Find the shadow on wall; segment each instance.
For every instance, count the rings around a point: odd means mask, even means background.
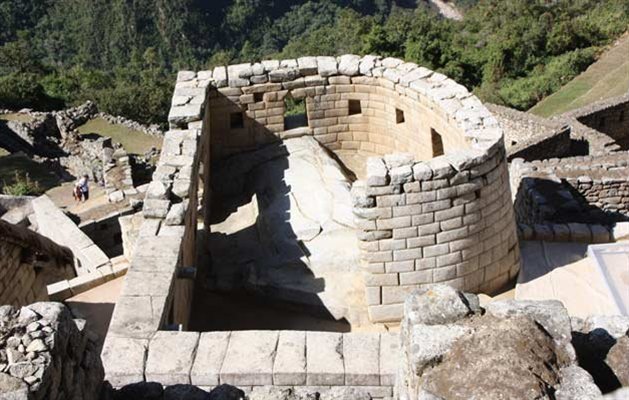
[[[287,149],[274,133],[248,116],[235,105],[230,117],[230,126],[235,129],[250,129],[256,132],[258,152],[240,153],[212,164],[210,224],[229,227],[226,231],[209,233],[210,250],[205,256],[210,258],[208,270],[202,272],[201,284],[195,290],[190,329],[201,331],[257,329],[291,329],[344,332],[351,330],[347,321],[335,319],[318,296],[327,287],[324,279],[316,277],[303,260],[310,255],[308,248],[300,239],[289,222],[291,215],[291,188],[286,184],[285,173],[288,168]],[[257,169],[261,164],[271,165],[262,172]],[[261,216],[256,210],[265,210]]]

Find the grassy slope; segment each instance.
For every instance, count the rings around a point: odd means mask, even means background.
[[[143,154],[152,147],[161,148],[161,138],[148,135],[138,131],[133,130],[121,125],[111,124],[105,120],[100,118],[96,118],[89,121],[78,129],[81,134],[96,134],[100,136],[106,136],[111,137],[112,141],[120,143],[128,153],[135,154]]]
[[[0,186],[8,185],[15,182],[15,175],[18,170],[20,174],[28,174],[31,179],[38,182],[42,191],[61,184],[58,177],[45,166],[32,160],[26,155],[17,153],[0,157]]]
[[[9,113],[7,114],[0,114],[0,120],[11,121],[29,122],[33,119],[30,115],[26,114],[16,113]]]
[[[619,43],[611,48],[600,57],[598,61],[593,64],[584,72],[567,84],[557,92],[546,98],[529,110],[533,114],[547,117],[560,114],[570,110],[578,108],[602,99],[623,95],[629,91],[629,34],[625,34],[619,41]]]

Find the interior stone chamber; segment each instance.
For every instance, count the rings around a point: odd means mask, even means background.
[[[172,129],[185,129],[203,120],[201,160],[209,166],[233,155],[253,150],[285,138],[310,135],[329,150],[338,154],[357,153],[366,159],[366,166],[352,186],[353,208],[365,275],[365,291],[370,319],[374,322],[392,322],[401,320],[404,297],[416,287],[437,283],[446,283],[464,291],[494,293],[515,277],[519,269],[520,259],[502,130],[497,121],[478,99],[460,85],[443,75],[398,59],[367,56],[344,55],[340,57],[306,57],[295,60],[277,60],[218,67],[210,71],[179,72],[169,120]],[[305,117],[295,129],[285,116],[287,102],[305,102]],[[209,210],[207,192],[204,209]],[[204,181],[210,178],[206,167]]]

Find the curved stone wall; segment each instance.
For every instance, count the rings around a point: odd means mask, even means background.
[[[405,295],[418,286],[443,282],[467,291],[494,292],[514,277],[519,269],[519,255],[502,131],[497,121],[478,99],[460,85],[443,75],[398,59],[367,56],[344,55],[340,57],[314,57],[218,67],[212,71],[180,72],[169,120],[172,127],[185,127],[186,122],[201,118],[203,106],[207,107],[212,162],[287,137],[310,135],[331,150],[357,151],[369,156],[365,180],[354,182],[354,210],[366,271],[366,292],[372,321],[399,321]],[[286,99],[305,102],[307,124],[295,129],[285,130]]]

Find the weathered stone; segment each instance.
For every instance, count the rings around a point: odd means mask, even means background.
[[[575,365],[561,369],[561,383],[555,394],[556,400],[583,400],[598,399],[602,398],[602,394],[592,378],[585,370]]]
[[[322,77],[327,77],[332,76],[338,74],[337,63],[336,59],[334,57],[321,56],[317,57],[318,70],[318,74]]]
[[[196,354],[195,360],[190,373],[192,385],[208,387],[219,385],[219,379],[220,371],[226,353],[230,335],[230,332],[207,332],[201,334]]]
[[[149,343],[145,374],[147,380],[160,382],[165,385],[186,384],[190,384],[190,377],[189,372],[192,366],[194,355],[199,338],[199,334],[195,332],[180,332],[158,331]]]
[[[280,331],[278,344],[273,367],[273,381],[274,385],[306,385],[306,333],[302,331]]]
[[[359,67],[360,57],[355,55],[343,55],[339,57],[338,72],[343,75],[352,76],[357,75],[359,71]]]
[[[376,333],[347,333],[343,335],[343,358],[345,370],[345,385],[352,386],[376,386],[380,385],[379,357],[380,351],[380,335]]]
[[[342,355],[342,334],[326,332],[307,332],[306,345],[308,349],[316,349],[316,351],[308,351],[306,355],[307,359],[307,385],[321,385],[325,386],[334,385],[345,385],[345,374]]]
[[[468,298],[452,287],[445,285],[436,285],[432,287],[423,287],[418,289],[414,292],[406,299],[404,307],[405,316],[410,324],[420,324],[433,325],[453,323],[474,313],[470,306]],[[472,298],[477,296],[467,294]]]
[[[229,345],[223,363],[220,374],[220,378],[221,382],[239,385],[271,385],[273,382],[273,355],[276,349],[278,338],[278,332],[274,331],[239,331],[232,332]]]
[[[605,360],[606,363],[613,372],[622,386],[629,386],[629,336],[623,336],[617,340],[617,341],[609,351]]]
[[[367,168],[367,185],[372,186],[383,186],[387,184],[387,170],[385,165],[382,159],[378,157],[371,157],[367,159],[366,170]]]

